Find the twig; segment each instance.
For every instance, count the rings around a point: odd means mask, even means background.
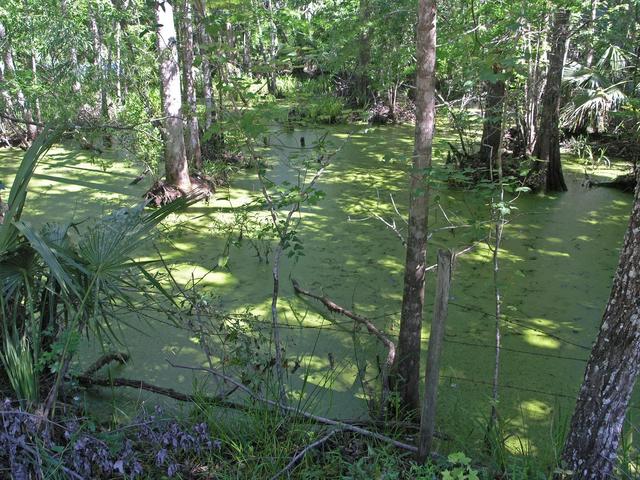
[[[384,413],[390,388],[389,379],[389,373],[395,361],[396,351],[396,345],[384,334],[368,319],[346,309],[337,304],[325,296],[319,296],[301,288],[296,280],[292,279],[293,286],[296,293],[310,297],[319,301],[325,305],[329,311],[343,315],[365,326],[369,332],[375,336],[387,347],[388,351],[384,367],[382,373],[382,382],[381,411]]]
[[[275,480],[286,473],[288,473],[296,464],[299,461],[311,450],[320,446],[325,443],[333,436],[337,433],[341,431],[341,429],[334,429],[326,435],[312,443],[306,446],[304,449],[297,453],[287,465],[275,475],[270,480]]]

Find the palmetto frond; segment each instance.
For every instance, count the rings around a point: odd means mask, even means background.
[[[27,196],[27,187],[40,159],[59,137],[64,128],[51,128],[47,127],[25,154],[12,187],[9,199],[10,208],[0,231],[0,359],[17,395],[29,401],[38,401],[39,372],[42,368],[43,338],[48,337],[48,343],[57,341],[65,343],[57,358],[49,357],[45,363],[52,364],[69,355],[67,338],[82,331],[91,331],[102,338],[104,332],[114,333],[114,323],[123,321],[117,314],[117,308],[133,304],[132,297],[137,295],[143,280],[165,296],[169,296],[155,279],[135,257],[150,238],[155,227],[169,215],[186,207],[195,200],[181,199],[149,212],[144,210],[144,204],[122,209],[95,221],[91,226],[82,229],[68,224],[48,224],[38,230],[21,218]]]
[[[612,45],[605,52],[595,66],[589,67],[574,62],[565,67],[563,75],[564,83],[571,88],[571,99],[564,107],[562,113],[562,123],[564,127],[574,131],[583,130],[589,127],[601,131],[605,129],[610,113],[619,109],[628,99],[622,87],[626,84],[624,80],[618,81],[628,65],[628,58],[626,52],[620,48]]]

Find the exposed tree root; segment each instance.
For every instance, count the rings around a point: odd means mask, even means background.
[[[149,190],[145,193],[143,197],[150,206],[159,207],[170,203],[184,196],[188,196],[194,198],[208,200],[213,192],[215,192],[216,188],[221,182],[202,174],[194,174],[189,178],[191,179],[192,189],[190,192],[183,192],[174,186],[163,180],[156,181]]]

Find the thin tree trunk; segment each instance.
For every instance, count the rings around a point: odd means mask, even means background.
[[[250,76],[252,67],[251,56],[252,45],[251,40],[251,32],[249,31],[249,27],[245,24],[243,31],[243,69],[245,74]]]
[[[183,121],[181,115],[181,95],[180,74],[173,9],[170,2],[157,0],[155,4],[155,12],[157,27],[157,46],[160,59],[159,72],[161,84],[161,94],[164,118],[165,161],[166,179],[167,183],[173,185],[185,193],[191,191],[191,185],[185,148]]]
[[[33,123],[33,115],[28,107],[27,102],[22,89],[18,88],[16,94],[17,105],[21,112],[26,123],[26,139],[30,142],[34,140],[37,135],[37,128]],[[9,42],[4,25],[0,22],[0,44],[4,44],[4,49],[5,47],[3,58],[5,69],[5,76],[8,78],[16,78],[16,70],[10,43]]]
[[[585,63],[587,67],[591,67],[593,65],[594,55],[595,50],[593,45],[595,38],[594,39],[595,31],[595,23],[597,18],[597,14],[599,1],[597,0],[591,0],[590,25],[589,29],[590,33],[588,40],[589,44],[586,57]]]
[[[275,63],[278,50],[278,42],[277,29],[274,16],[274,6],[273,4],[275,0],[266,0],[269,19],[269,33],[270,37],[269,54],[269,66],[270,70],[268,76],[268,92],[275,96],[277,93],[277,71]]]
[[[31,62],[32,79],[33,87],[37,86],[37,63],[35,54],[32,50],[30,58]],[[35,95],[33,106],[34,105],[35,114],[35,118],[38,123],[42,123],[42,120],[40,102],[37,93]]]
[[[530,153],[534,150],[538,135],[538,115],[541,96],[544,89],[545,81],[544,77],[541,72],[541,59],[542,55],[541,40],[540,34],[536,33],[535,47],[531,39],[532,31],[531,26],[528,26],[528,31],[526,37],[528,64],[528,73],[525,86],[526,92],[525,97],[526,101],[525,110],[525,130],[526,150]]]
[[[232,23],[227,21],[225,24],[225,40],[227,51],[227,57],[230,63],[234,65],[236,64],[235,43],[235,35]]]
[[[364,105],[367,101],[369,85],[368,70],[371,59],[371,42],[370,40],[371,30],[368,24],[370,20],[371,11],[370,7],[369,0],[360,0],[359,7],[360,26],[361,30],[358,41],[358,65],[356,75],[356,100],[359,105]]]
[[[72,40],[72,44],[69,51],[70,61],[73,77],[72,90],[74,94],[78,94],[81,90],[81,86],[78,78],[79,74],[78,62],[77,49],[73,44],[74,40]],[[68,0],[61,0],[61,12],[63,17],[68,21]]]
[[[90,28],[92,33],[94,54],[94,68],[96,72],[96,77],[100,85],[100,110],[102,118],[107,118],[109,117],[107,88],[106,81],[104,60],[105,54],[101,31],[97,21],[97,13],[94,11],[90,11]]]
[[[187,137],[186,148],[187,156],[193,166],[197,170],[202,170],[202,157],[199,134],[199,126],[197,114],[197,104],[194,74],[194,45],[193,18],[191,0],[183,0],[183,43],[184,47],[183,72],[187,105]]]
[[[482,163],[492,168],[499,152],[502,132],[502,113],[506,90],[504,79],[499,78],[494,81],[487,82],[486,89],[487,92],[480,152]],[[495,75],[500,75],[502,70],[499,65],[493,64],[493,71]]]
[[[415,145],[410,181],[409,219],[403,295],[398,350],[398,361],[396,371],[396,388],[400,395],[401,405],[408,413],[419,412],[419,380],[421,337],[425,282],[429,192],[429,186],[427,180],[427,169],[431,167],[433,137],[435,124],[435,70],[436,48],[436,0],[420,0],[417,33],[417,79]]]
[[[598,337],[591,352],[562,456],[568,468],[573,471],[572,480],[613,478],[613,471],[617,461],[617,453],[624,421],[633,389],[640,367],[640,278],[640,188],[636,187],[635,200],[608,303],[603,318]]]
[[[114,22],[115,50],[115,67],[116,92],[117,106],[123,106],[122,83],[122,63],[121,58],[122,28],[119,20],[116,19]]]
[[[549,66],[546,84],[542,99],[542,117],[539,134],[533,154],[540,159],[548,162],[546,184],[546,191],[566,191],[567,187],[563,176],[560,153],[560,108],[562,76],[569,34],[570,11],[561,9],[555,12],[550,37],[551,50],[549,54]]]
[[[205,106],[205,127],[208,131],[216,120],[216,115],[213,91],[212,75],[214,70],[210,58],[212,51],[212,44],[211,39],[205,28],[206,10],[206,6],[202,3],[200,8],[197,12],[199,19],[199,27],[198,31],[199,37],[199,45],[202,61],[202,80],[203,98]]]

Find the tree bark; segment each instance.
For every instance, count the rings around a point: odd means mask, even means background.
[[[417,459],[419,463],[424,463],[430,455],[435,432],[436,418],[437,397],[440,375],[440,361],[443,349],[445,325],[448,314],[449,293],[452,273],[453,255],[451,251],[438,250],[438,263],[437,286],[434,304],[434,314],[429,337],[429,343],[425,377],[425,392],[422,410]]]
[[[72,71],[74,79],[73,78],[72,89],[73,93],[76,94],[80,93],[81,87],[80,83],[78,79],[79,74],[78,61],[77,50],[74,44],[74,40],[72,40],[72,45],[69,52]],[[63,17],[66,18],[68,15],[68,0],[61,0],[61,12]]]
[[[246,75],[251,76],[252,64],[251,58],[252,44],[251,32],[250,31],[248,25],[245,25],[243,29],[243,70]]]
[[[106,80],[104,59],[105,55],[105,50],[102,39],[102,33],[98,24],[96,11],[90,10],[90,27],[93,39],[94,59],[94,68],[96,72],[96,77],[100,85],[100,106],[101,116],[104,118],[109,118],[108,99]]]
[[[277,71],[275,63],[278,50],[278,42],[277,29],[274,16],[275,13],[274,0],[266,0],[266,6],[268,11],[269,23],[270,44],[269,47],[269,62],[270,70],[268,76],[268,89],[269,93],[275,96],[277,93]]]
[[[202,170],[202,157],[199,134],[199,124],[197,114],[197,102],[194,75],[194,46],[193,17],[191,0],[183,0],[183,41],[184,47],[183,70],[183,76],[185,84],[185,91],[187,103],[187,136],[186,149],[187,157],[196,170]]]
[[[26,124],[27,134],[26,136],[28,141],[33,141],[37,135],[37,127],[33,123],[33,115],[28,107],[26,99],[22,89],[18,88],[16,95],[17,104],[22,114]],[[3,58],[5,69],[5,75],[7,79],[16,77],[16,70],[11,47],[4,25],[0,22],[0,45],[4,44],[4,51]]]
[[[542,99],[542,117],[539,133],[534,150],[534,155],[540,159],[548,162],[546,184],[546,191],[566,191],[567,187],[563,176],[560,153],[560,108],[562,76],[569,34],[570,11],[562,9],[555,12],[550,37],[551,50],[549,54],[549,65],[546,84]]]
[[[495,81],[487,82],[486,87],[487,92],[480,152],[481,158],[484,164],[491,168],[495,161],[499,152],[501,143],[502,129],[503,106],[506,92],[505,80],[498,77]],[[502,70],[499,65],[494,64],[492,68],[495,75],[500,75]]]
[[[175,26],[172,6],[170,2],[157,0],[155,4],[155,14],[157,26],[157,44],[160,60],[159,71],[161,86],[161,94],[164,118],[165,161],[166,181],[186,194],[191,190],[191,185],[185,148],[183,121],[181,114],[181,95],[180,74]]]
[[[361,25],[361,31],[358,40],[358,66],[356,74],[356,100],[358,105],[365,105],[367,101],[369,86],[368,70],[371,59],[371,42],[370,40],[371,30],[368,24],[370,20],[371,10],[369,0],[360,0],[359,7],[359,17]]]
[[[396,388],[400,395],[401,407],[408,413],[417,413],[419,408],[419,380],[421,337],[425,282],[429,191],[427,176],[432,157],[432,145],[435,123],[435,71],[436,49],[436,0],[420,0],[417,33],[417,80],[415,142],[412,169],[410,175],[410,193],[409,220],[400,329],[398,347],[398,356],[395,374]]]
[[[590,19],[589,33],[590,33],[588,41],[589,42],[586,56],[585,63],[587,67],[592,67],[594,59],[594,55],[595,51],[594,46],[595,24],[597,19],[598,5],[598,0],[591,0]]]
[[[565,445],[563,456],[567,468],[573,471],[572,480],[613,478],[612,474],[617,460],[617,453],[626,412],[640,366],[640,259],[640,188],[636,187],[635,200],[608,303],[603,318],[598,337],[591,353]]]
[[[210,57],[212,51],[211,44],[211,39],[205,28],[206,7],[203,3],[198,11],[199,21],[199,44],[202,60],[203,94],[203,98],[205,106],[205,127],[208,131],[216,121],[216,114],[213,93],[213,85],[212,81],[213,69],[212,63]]]

